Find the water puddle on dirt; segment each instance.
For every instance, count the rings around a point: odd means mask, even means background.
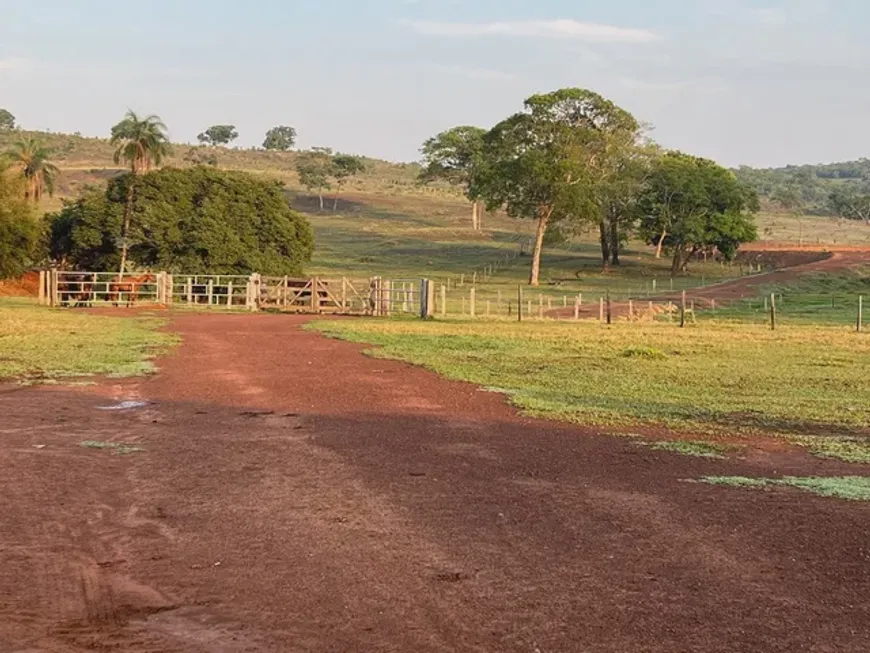
[[[149,402],[129,400],[130,401],[123,401],[113,405],[107,406],[98,406],[97,409],[107,411],[126,410],[145,407]]]

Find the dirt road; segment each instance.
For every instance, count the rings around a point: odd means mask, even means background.
[[[707,474],[806,473],[806,459],[783,455],[726,461],[685,458],[583,430],[519,417],[499,397],[404,365],[361,356],[357,347],[299,330],[301,318],[261,315],[173,317],[184,343],[153,378],[73,388],[1,388],[0,398],[0,652],[69,653],[88,651],[233,653],[240,652],[705,652],[862,652],[870,650],[870,505],[825,499],[789,490],[763,492],[718,488],[685,481]],[[84,441],[123,443],[144,450],[123,455],[79,445]],[[815,473],[855,472],[857,468],[818,461]],[[143,401],[145,406],[117,410],[119,401]]]

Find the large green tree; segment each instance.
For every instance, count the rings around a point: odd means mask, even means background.
[[[66,203],[61,211],[49,217],[51,229],[51,254],[56,259],[64,259],[78,268],[98,271],[117,269],[120,255],[115,242],[123,233],[129,185],[135,181],[137,188],[133,208],[135,219],[128,234],[130,259],[135,267],[190,273],[296,275],[311,257],[314,239],[312,230],[305,217],[289,208],[280,183],[244,173],[218,170],[205,166],[180,169],[167,168],[136,177],[129,174],[112,179],[104,190],[92,190],[76,201]]]
[[[865,192],[853,186],[844,186],[835,189],[829,194],[828,205],[833,213],[840,218],[852,220],[861,220],[870,226],[870,192]]]
[[[481,206],[471,181],[481,168],[483,162],[484,140],[487,130],[472,126],[459,126],[444,131],[424,142],[422,149],[424,167],[419,179],[426,184],[435,181],[442,181],[461,188],[466,196],[472,203],[472,228],[478,231],[481,227]]]
[[[34,207],[24,196],[25,180],[0,166],[0,278],[5,278],[18,276],[39,259],[41,232],[39,225],[34,216]]]
[[[510,216],[535,219],[537,224],[529,282],[534,286],[539,284],[541,258],[545,233],[557,221],[567,219],[597,221],[600,215],[600,199],[596,194],[595,184],[614,172],[610,156],[616,134],[634,135],[638,124],[630,114],[594,92],[585,89],[569,88],[547,94],[531,96],[525,103],[525,110],[500,123],[485,135],[482,164],[471,178],[471,194],[484,199],[490,208],[504,207]]]
[[[289,151],[295,146],[297,133],[294,127],[282,125],[274,127],[267,131],[263,144],[263,148],[267,150],[282,151]]]
[[[56,180],[60,173],[58,167],[50,161],[52,151],[40,139],[29,137],[16,142],[6,153],[7,159],[24,180],[23,191],[24,197],[38,204],[45,194],[53,195]]]
[[[122,231],[120,235],[121,254],[119,264],[119,276],[123,277],[126,267],[128,247],[128,234],[130,229],[136,190],[136,176],[146,173],[154,166],[159,166],[170,151],[166,126],[157,115],[141,117],[130,109],[123,119],[111,129],[111,142],[115,147],[114,160],[116,164],[124,162],[130,166],[132,177],[127,185],[127,198]]]
[[[225,146],[237,139],[239,135],[234,125],[213,125],[197,136],[200,143],[212,146]]]
[[[16,121],[14,115],[6,109],[0,108],[0,132],[9,131],[13,131],[16,127]]]
[[[317,191],[320,210],[324,210],[323,192],[331,187],[330,181],[333,171],[333,154],[331,148],[321,147],[315,147],[308,151],[300,153],[297,159],[296,168],[300,183],[310,192]]]
[[[342,187],[350,178],[365,171],[366,166],[364,160],[360,157],[352,155],[338,154],[333,157],[331,174],[336,182],[336,194],[334,200],[333,210],[337,211],[339,197]]]
[[[661,157],[654,165],[639,203],[642,212],[641,233],[648,241],[672,253],[672,275],[683,271],[691,257],[701,251],[716,248],[725,259],[732,259],[741,243],[756,240],[757,234],[752,215],[759,207],[756,193],[738,181],[732,172],[709,160],[677,152],[670,152]]]

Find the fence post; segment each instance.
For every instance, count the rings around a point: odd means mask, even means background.
[[[45,271],[41,270],[39,272],[38,304],[43,305],[45,302]]]
[[[51,286],[50,290],[51,300],[51,306],[59,306],[61,302],[61,299],[59,291],[59,271],[55,269],[51,271]]]
[[[574,311],[574,320],[579,320],[580,308],[580,302],[578,297],[576,300],[575,298]]]
[[[522,286],[518,285],[517,295],[518,299],[517,306],[517,312],[518,322],[522,322],[523,316],[523,293]]]
[[[538,314],[539,312],[539,318],[543,318],[544,314],[543,301],[543,297],[542,293],[539,293],[539,309]]]
[[[207,286],[208,306],[211,307],[213,303],[214,279],[209,279]]]
[[[471,317],[476,317],[476,287],[472,286],[469,292],[469,313]]]
[[[776,306],[776,301],[775,294],[771,294],[770,299],[770,316],[771,330],[775,330],[777,325]]]
[[[600,322],[604,322],[605,317],[604,298],[602,297],[600,298],[599,299],[599,320]]]
[[[680,328],[685,328],[686,304],[686,291],[684,290],[681,294],[681,300],[680,323]]]
[[[861,333],[863,326],[863,308],[864,296],[859,294],[858,303],[857,330],[857,332]]]
[[[444,319],[447,315],[447,305],[446,286],[443,284],[441,284],[440,292],[441,300],[441,314]]]
[[[608,325],[612,324],[612,304],[609,289],[606,294],[606,321]]]

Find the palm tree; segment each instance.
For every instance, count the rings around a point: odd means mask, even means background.
[[[40,140],[32,137],[28,137],[13,144],[12,148],[6,152],[6,156],[14,168],[18,169],[25,182],[25,198],[38,203],[46,193],[53,197],[55,182],[60,172],[57,166],[50,162],[51,150]]]
[[[166,133],[167,128],[158,116],[152,115],[142,118],[129,109],[123,120],[114,126],[111,131],[111,143],[117,147],[113,158],[116,164],[122,161],[130,165],[132,174],[129,184],[122,235],[122,248],[119,278],[123,277],[127,258],[128,244],[127,240],[129,232],[135,193],[136,179],[139,174],[148,172],[153,166],[159,166],[171,150]]]

